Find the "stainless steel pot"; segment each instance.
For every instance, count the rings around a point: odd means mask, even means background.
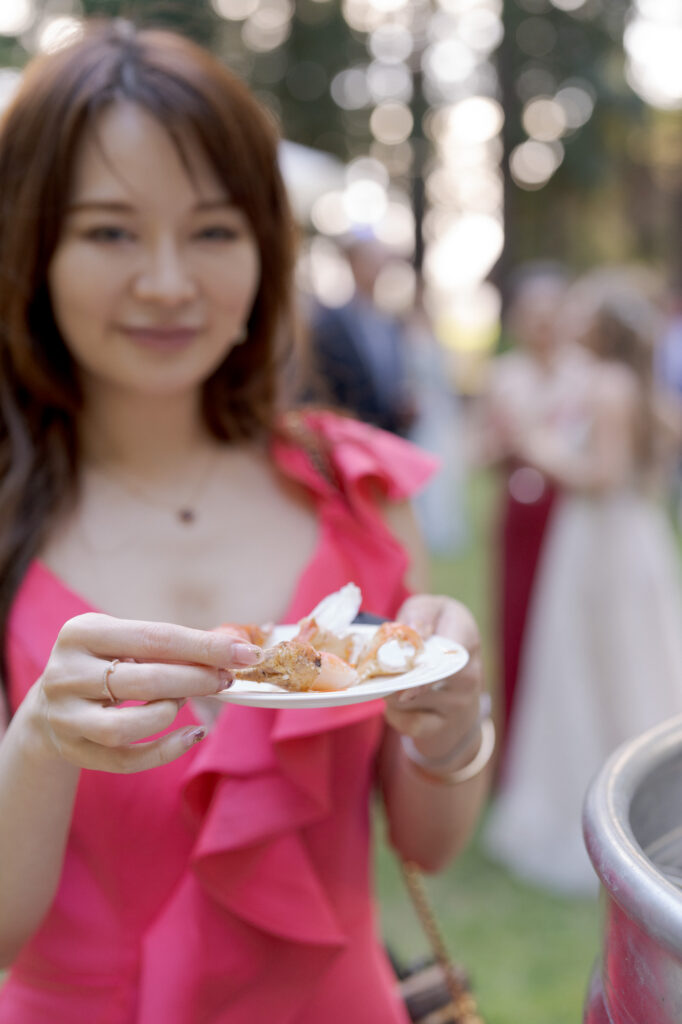
[[[584,1024],[682,1024],[682,716],[670,719],[617,749],[594,780],[586,797],[583,822],[585,842],[592,863],[601,881],[604,903],[603,941],[600,959],[593,974],[585,1008]]]

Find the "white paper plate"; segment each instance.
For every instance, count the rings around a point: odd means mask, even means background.
[[[408,672],[387,676],[377,676],[344,690],[320,692],[289,692],[271,684],[240,680],[236,680],[229,689],[217,695],[217,699],[234,704],[272,708],[319,708],[353,704],[385,697],[400,690],[430,684],[448,677],[461,670],[468,663],[469,655],[463,646],[447,638],[435,635],[428,639],[415,667]],[[271,645],[293,637],[298,629],[297,625],[276,627],[271,638]],[[354,625],[349,632],[371,637],[377,629],[377,625]]]

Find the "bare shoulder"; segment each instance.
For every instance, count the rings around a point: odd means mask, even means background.
[[[407,582],[410,589],[416,592],[426,592],[429,588],[429,562],[428,555],[421,531],[412,504],[408,501],[395,503],[381,500],[379,506],[385,522],[395,537],[405,547],[410,559],[410,566],[408,571]]]
[[[491,390],[502,387],[506,387],[510,381],[514,381],[520,376],[524,376],[529,372],[530,362],[526,355],[516,350],[511,350],[496,356],[490,363],[486,377],[486,383]]]
[[[634,371],[624,365],[612,362],[606,362],[594,368],[593,389],[593,395],[596,403],[603,411],[629,413],[635,410],[639,405],[641,397],[641,388],[639,380]]]

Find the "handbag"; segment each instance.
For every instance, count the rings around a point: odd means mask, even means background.
[[[416,864],[400,859],[400,865],[405,884],[431,950],[431,956],[402,965],[392,957],[394,967],[398,977],[399,992],[413,1024],[485,1024],[478,1011],[467,972],[451,959],[428,898],[421,873]]]
[[[419,868],[414,862],[399,858],[402,874],[417,915],[430,946],[431,956],[403,965],[389,952],[398,980],[400,994],[413,1024],[485,1024],[478,1011],[466,970],[451,960],[441,932],[431,907]],[[323,439],[310,429],[301,411],[290,411],[284,418],[283,433],[302,449],[317,472],[333,486],[339,486],[328,449]]]

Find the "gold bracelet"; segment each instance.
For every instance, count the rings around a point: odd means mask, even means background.
[[[410,764],[414,771],[429,782],[446,785],[457,785],[470,780],[479,774],[489,762],[495,748],[495,728],[492,718],[487,717],[480,723],[481,741],[478,751],[472,760],[467,764],[460,768],[448,773],[438,774],[429,771],[421,762],[427,760],[419,755],[421,761],[412,756],[411,749],[413,745],[408,743],[409,737],[401,737],[402,746]]]

